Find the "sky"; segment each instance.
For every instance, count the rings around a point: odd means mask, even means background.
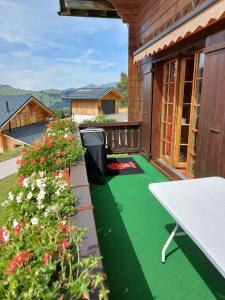
[[[91,83],[98,84],[103,84],[119,80],[120,72],[123,71],[127,72],[127,41],[128,37],[127,26],[120,20],[106,19],[66,17],[58,16],[57,11],[59,11],[59,0],[0,0],[0,84],[7,84],[17,88],[25,89],[40,90],[52,88],[63,89],[81,87]]]

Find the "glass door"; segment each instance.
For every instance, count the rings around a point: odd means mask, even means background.
[[[177,59],[169,62],[164,65],[163,93],[162,103],[161,126],[160,147],[161,145],[161,157],[166,161],[172,164],[173,156],[173,148],[174,126],[174,118],[175,108],[176,92],[177,70],[177,63],[178,65]]]
[[[189,133],[191,113],[192,94],[193,86],[194,64],[194,56],[186,57],[181,60],[180,81],[179,94],[177,114],[176,138],[175,161],[175,168],[186,168],[187,163],[188,149],[189,137]]]
[[[195,176],[196,151],[196,144],[198,132],[199,123],[200,109],[200,104],[202,89],[203,72],[204,68],[205,58],[205,54],[201,51],[200,51],[196,53],[195,58],[195,68],[194,77],[193,92],[192,97],[191,118],[191,122],[189,135],[188,156],[187,173],[188,177],[194,178]]]

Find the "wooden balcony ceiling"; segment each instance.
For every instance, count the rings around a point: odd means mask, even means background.
[[[127,22],[128,18],[135,15],[140,4],[142,0],[84,0],[60,0],[60,10],[59,15],[65,16],[86,17],[114,18],[122,18],[124,22]]]

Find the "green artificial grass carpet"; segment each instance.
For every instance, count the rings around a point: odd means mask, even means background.
[[[149,300],[153,299],[164,300],[192,300],[225,299],[225,281],[222,277],[198,248],[187,236],[176,237],[169,247],[166,264],[161,264],[161,250],[174,226],[175,222],[149,191],[148,183],[168,181],[165,177],[142,157],[136,154],[133,157],[145,172],[144,174],[125,176],[118,176],[109,178],[106,184],[102,186],[92,185],[91,190],[97,229],[103,261],[105,271],[107,275],[107,284],[110,290],[109,300]]]

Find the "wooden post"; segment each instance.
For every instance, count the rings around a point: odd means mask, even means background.
[[[136,99],[137,91],[136,92],[137,82],[137,66],[134,62],[133,58],[133,54],[135,50],[135,43],[136,39],[135,34],[135,24],[137,23],[130,23],[128,29],[128,81],[128,96],[129,100],[128,111],[128,120],[131,121],[137,121],[139,120],[138,111],[139,111],[138,106],[138,99]]]

